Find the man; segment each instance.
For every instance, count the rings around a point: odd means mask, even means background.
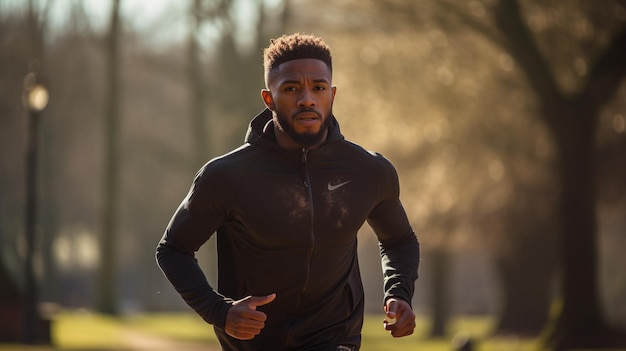
[[[320,38],[308,35],[294,34],[276,39],[264,50],[265,88],[260,94],[267,108],[252,120],[243,146],[206,164],[198,173],[188,194],[174,215],[157,249],[157,260],[164,273],[183,298],[205,321],[212,324],[224,350],[277,351],[285,350],[312,351],[356,350],[360,348],[364,308],[363,290],[357,259],[357,232],[366,220],[374,230],[379,240],[384,276],[386,322],[383,327],[395,338],[413,334],[415,317],[410,304],[413,294],[419,259],[419,245],[400,202],[398,179],[394,167],[384,158],[345,140],[332,113],[336,87],[332,85],[332,63],[330,49]],[[217,231],[218,290],[208,284],[193,254]]]

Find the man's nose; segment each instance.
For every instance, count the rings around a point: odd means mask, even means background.
[[[315,106],[316,102],[313,93],[308,89],[303,89],[298,101],[298,106],[303,107],[310,107]]]

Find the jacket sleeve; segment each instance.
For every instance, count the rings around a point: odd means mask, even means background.
[[[405,211],[399,198],[399,185],[397,173],[389,161],[384,160],[383,175],[379,178],[381,181],[378,186],[382,199],[369,215],[368,222],[376,234],[379,242],[379,247],[383,272],[384,286],[384,302],[391,298],[399,298],[411,304],[415,282],[418,277],[418,270],[420,258],[419,242],[409,222]]]
[[[206,168],[198,173],[188,194],[180,205],[170,221],[161,240],[158,244],[156,252],[157,263],[167,278],[186,303],[191,307],[207,322],[220,329],[224,328],[227,313],[233,301],[216,292],[209,284],[195,257],[195,252],[204,244],[223,222],[225,215],[218,205],[210,199],[219,199],[219,194],[211,186],[210,176],[206,174]]]

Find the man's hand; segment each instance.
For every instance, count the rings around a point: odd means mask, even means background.
[[[244,340],[248,340],[252,339],[261,332],[264,327],[267,317],[265,313],[256,310],[256,307],[265,305],[270,303],[276,298],[276,293],[271,295],[259,297],[255,296],[249,296],[233,303],[233,305],[229,310],[226,319],[225,328],[225,332],[229,335],[237,339]]]
[[[416,325],[415,322],[415,316],[409,304],[405,301],[398,299],[392,298],[386,301],[385,310],[387,319],[384,322],[384,328],[394,337],[401,337],[413,334]]]

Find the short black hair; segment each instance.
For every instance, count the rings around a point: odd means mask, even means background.
[[[332,73],[332,60],[330,48],[321,38],[313,35],[298,33],[286,35],[270,40],[270,44],[264,51],[264,67],[266,75],[270,71],[276,68],[281,64],[288,61],[299,59],[311,58],[320,60],[326,63]]]

